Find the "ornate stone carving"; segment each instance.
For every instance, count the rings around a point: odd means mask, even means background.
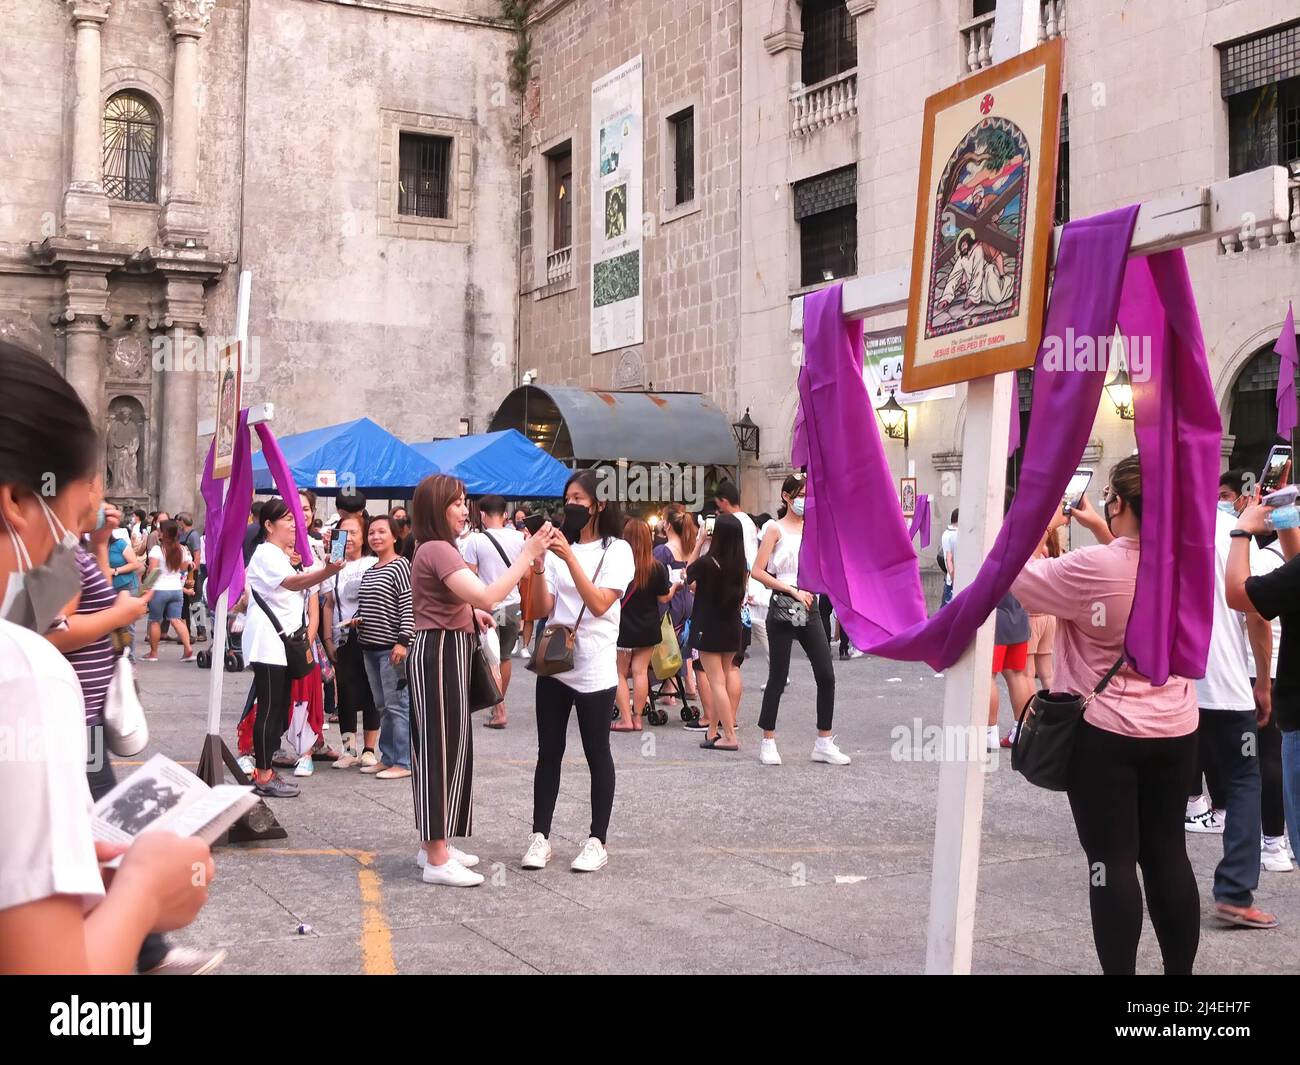
[[[641,354],[634,349],[626,349],[620,355],[616,366],[614,388],[619,389],[631,389],[644,387],[645,381],[645,364]]]
[[[65,0],[74,24],[89,22],[101,24],[107,20],[112,5],[111,0]]]
[[[137,423],[138,402],[128,398],[120,398],[114,401],[110,409],[110,418],[107,436],[108,464],[108,488],[114,496],[127,496],[141,492],[140,460],[142,438],[141,425]]]
[[[877,0],[847,0],[846,6],[850,15],[856,17],[869,12],[875,9],[877,5]]]
[[[144,377],[150,362],[151,344],[144,315],[139,315],[134,318],[130,331],[113,337],[107,343],[107,359],[110,376],[114,378],[131,378],[136,379]]]
[[[176,36],[184,36],[201,37],[209,26],[212,12],[217,0],[160,0],[172,34]]]

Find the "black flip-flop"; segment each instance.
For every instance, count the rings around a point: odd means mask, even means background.
[[[507,722],[501,722],[485,721],[483,727],[491,729],[500,730],[507,727]]]
[[[711,740],[707,738],[701,742],[699,746],[703,749],[714,749],[719,741],[720,736],[714,738]]]
[[[727,752],[735,752],[739,750],[739,745],[727,745],[716,741],[708,747],[708,749]]]

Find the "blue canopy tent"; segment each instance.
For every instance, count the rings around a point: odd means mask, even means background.
[[[499,494],[509,499],[561,497],[571,470],[538,447],[515,429],[500,431],[449,439],[416,443],[411,446],[442,472],[458,477],[465,483],[469,495]]]
[[[281,437],[278,441],[296,484],[301,488],[309,488],[321,495],[335,495],[340,488],[354,488],[371,495],[405,498],[425,476],[441,471],[427,458],[368,418],[357,420]],[[259,451],[252,459],[255,492],[275,491],[263,453]]]

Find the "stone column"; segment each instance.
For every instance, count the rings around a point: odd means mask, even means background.
[[[210,22],[210,16],[216,0],[161,0],[174,42],[174,67],[169,192],[162,216],[161,231],[164,243],[171,246],[204,247],[207,229],[198,192],[198,147],[200,100],[199,43]]]
[[[100,100],[101,63],[100,54],[100,27],[107,19],[112,0],[66,0],[75,28],[75,99],[73,109],[73,136],[71,172],[63,203],[63,235],[96,241],[107,238],[111,220],[107,199],[102,184],[102,116]]]
[[[68,269],[65,280],[65,303],[63,309],[53,316],[54,322],[65,324],[66,352],[64,375],[73,386],[87,408],[95,425],[102,428],[104,423],[104,330],[110,321],[107,305],[108,287],[106,273]]]
[[[165,313],[151,324],[165,331],[168,343],[165,349],[166,358],[154,363],[154,382],[162,391],[161,457],[159,471],[159,505],[171,513],[181,510],[194,512],[198,498],[199,463],[197,454],[198,392],[200,381],[209,381],[204,350],[205,304],[203,281],[187,275],[181,276],[165,274],[166,280]]]

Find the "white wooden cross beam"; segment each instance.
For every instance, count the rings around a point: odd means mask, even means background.
[[[970,973],[982,818],[984,774],[980,764],[982,741],[966,761],[946,760],[940,763],[926,967],[930,973]],[[1254,225],[1268,229],[1289,217],[1286,168],[1274,167],[1142,203],[1131,247],[1132,254],[1144,254],[1211,241]],[[969,381],[960,496],[960,526],[955,564],[957,591],[969,584],[993,545],[1000,526],[1005,485],[1006,449],[1015,374],[1006,373]],[[946,671],[943,723],[945,735],[983,737],[989,705],[995,622],[990,617],[962,657]],[[845,281],[841,294],[844,317],[860,319],[908,308],[911,268],[901,268]],[[997,0],[993,50],[995,64],[1035,47],[1040,0]],[[793,300],[791,329],[802,331],[803,298]],[[1059,226],[1053,236],[1052,253],[1054,259],[1061,232]]]

